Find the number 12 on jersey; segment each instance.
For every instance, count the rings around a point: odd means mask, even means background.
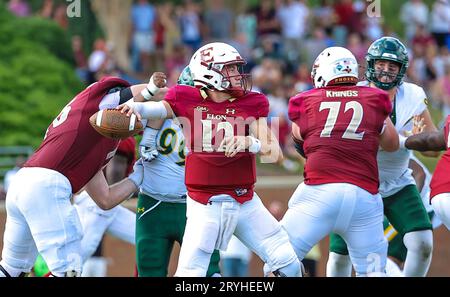
[[[358,128],[361,123],[364,113],[362,105],[356,101],[350,101],[345,104],[344,114],[351,109],[353,112],[352,118],[346,130],[342,136],[342,138],[356,140],[362,140],[365,132],[356,132]],[[324,128],[321,133],[320,137],[330,137],[338,118],[339,113],[341,106],[341,102],[321,102],[319,111],[322,111],[328,108],[329,112]]]

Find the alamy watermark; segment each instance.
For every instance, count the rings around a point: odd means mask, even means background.
[[[381,16],[381,0],[367,0],[365,1],[369,3],[366,10],[367,16],[371,18],[375,17],[380,18]]]
[[[81,0],[65,0],[69,3],[66,10],[67,15],[69,18],[73,18],[77,17],[77,18],[81,17]]]

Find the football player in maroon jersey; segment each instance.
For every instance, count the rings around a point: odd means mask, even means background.
[[[169,89],[163,102],[131,103],[119,107],[130,116],[134,112],[139,118],[160,119],[177,117],[182,125],[189,152],[186,158],[185,180],[188,193],[187,202],[187,222],[179,259],[176,276],[205,276],[211,255],[214,249],[225,250],[233,233],[271,267],[268,271],[280,276],[300,276],[300,264],[284,230],[264,206],[254,190],[256,179],[256,154],[260,154],[265,162],[275,162],[283,157],[278,142],[267,127],[268,101],[265,95],[251,91],[249,76],[241,69],[245,62],[235,48],[225,43],[211,43],[202,47],[194,53],[189,64],[194,86],[177,85]]]
[[[82,228],[76,211],[71,202],[71,196],[85,189],[101,209],[111,209],[134,193],[142,182],[143,171],[138,161],[133,173],[129,177],[109,187],[102,170],[114,155],[120,141],[103,137],[91,127],[88,119],[100,109],[113,108],[135,96],[142,98],[141,92],[147,96],[163,78],[153,75],[148,85],[131,86],[124,80],[112,77],[105,78],[83,90],[68,103],[48,128],[43,143],[15,176],[7,195],[6,203],[7,217],[4,235],[4,242],[0,267],[0,276],[23,276],[31,270],[38,253],[42,255],[53,276],[78,276],[81,272],[82,263],[81,250]]]
[[[288,233],[292,244],[301,261],[314,245],[331,232],[339,233],[347,241],[351,259],[358,276],[383,273],[386,261],[387,243],[383,233],[383,204],[378,191],[379,182],[376,156],[379,146],[388,151],[396,151],[399,146],[399,139],[394,127],[388,116],[393,108],[386,92],[372,88],[356,86],[358,78],[358,63],[350,51],[341,47],[332,47],[324,50],[315,60],[311,73],[315,88],[297,95],[289,100],[289,116],[293,124],[292,132],[299,149],[305,156],[304,183],[300,184],[289,201],[289,208],[281,222]]]

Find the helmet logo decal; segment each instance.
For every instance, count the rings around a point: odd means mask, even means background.
[[[212,62],[214,61],[214,57],[211,55],[213,48],[211,47],[207,48],[206,48],[200,51],[200,55],[201,61],[207,63]]]
[[[385,57],[389,58],[398,59],[397,55],[389,53],[383,53],[381,56],[381,57]]]

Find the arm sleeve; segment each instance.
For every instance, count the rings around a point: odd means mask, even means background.
[[[292,122],[296,122],[300,117],[301,115],[302,101],[303,101],[301,96],[295,96],[297,97],[292,97],[289,101],[288,110],[288,114],[289,118]]]
[[[385,110],[385,116],[384,118],[388,117],[392,112],[393,110],[393,106],[388,94],[386,93],[384,93],[379,96],[381,96],[381,100],[384,102]]]
[[[133,98],[133,95],[130,87],[128,87],[121,90],[120,91],[120,99],[119,104],[122,104],[126,102],[132,98]]]
[[[263,94],[261,100],[260,104],[258,104],[258,118],[261,117],[268,117],[269,111],[269,102],[267,98]]]
[[[176,85],[175,87],[171,87],[165,95],[164,100],[165,101],[169,104],[175,114],[178,115],[177,104],[177,95],[176,97],[177,92]]]

